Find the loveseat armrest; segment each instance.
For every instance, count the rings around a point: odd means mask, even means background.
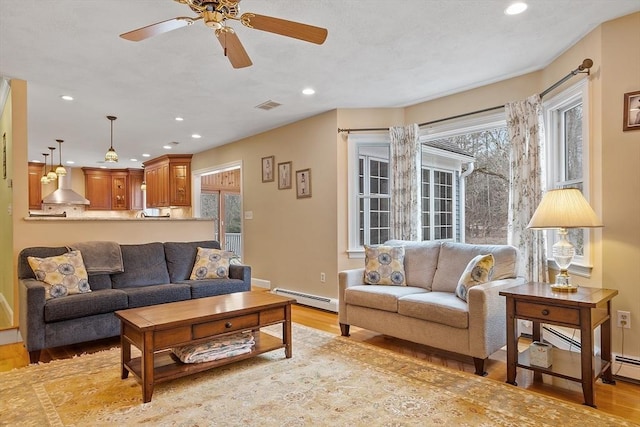
[[[251,267],[247,265],[237,264],[231,264],[229,267],[229,278],[242,280],[246,286],[250,289],[251,285]]]
[[[468,294],[470,350],[472,356],[483,359],[489,356],[506,344],[506,299],[498,293],[502,290],[522,284],[526,282],[522,276],[517,278],[505,279],[492,281],[479,285],[471,287]]]
[[[19,330],[25,346],[28,351],[36,351],[45,348],[45,332],[44,307],[46,302],[45,293],[45,283],[34,279],[20,279],[18,287],[19,295]]]
[[[346,289],[352,286],[364,285],[364,277],[365,267],[361,268],[339,271],[339,291],[338,295],[339,303],[339,323],[346,323],[346,304],[344,300],[344,294]]]

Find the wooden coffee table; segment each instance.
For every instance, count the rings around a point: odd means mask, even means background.
[[[286,358],[292,358],[291,313],[291,304],[296,300],[264,292],[242,292],[224,295],[117,311],[114,314],[121,319],[121,378],[126,379],[130,371],[142,382],[143,403],[150,402],[155,384],[231,363],[284,347]],[[210,340],[223,335],[246,330],[253,330],[255,339],[255,348],[249,353],[209,362],[185,364],[176,360],[171,354],[171,348]],[[260,331],[260,328],[281,323],[283,328],[282,339]],[[131,358],[131,345],[137,347],[142,353],[141,357]]]

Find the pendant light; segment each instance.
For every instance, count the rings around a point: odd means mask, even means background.
[[[66,169],[62,166],[61,155],[61,143],[65,141],[58,139],[56,141],[58,142],[59,146],[59,164],[55,170],[56,175],[59,176],[65,176],[67,173]]]
[[[105,156],[105,161],[111,163],[118,162],[118,156],[116,152],[113,147],[113,121],[117,119],[117,117],[113,116],[107,116],[107,119],[111,121],[111,143],[110,147]]]
[[[40,180],[42,184],[47,184],[50,182],[49,181],[46,170],[47,168],[47,158],[49,155],[49,153],[42,153],[42,154],[44,157],[44,162],[43,175]]]
[[[52,182],[56,180],[58,176],[57,175],[54,169],[53,162],[53,151],[57,148],[53,147],[48,147],[51,152],[51,168],[47,175],[49,181]]]

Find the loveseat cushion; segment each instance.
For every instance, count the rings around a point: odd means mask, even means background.
[[[424,241],[420,242],[403,240],[388,240],[384,245],[400,246],[404,246],[405,250],[404,263],[404,267],[407,285],[420,287],[431,290],[433,280],[437,267],[441,243],[438,241]]]
[[[164,248],[167,267],[171,283],[176,283],[188,279],[192,271],[194,265],[198,247],[216,249],[220,249],[220,245],[218,241],[210,240],[209,241],[187,242],[164,242]]]
[[[405,316],[429,321],[461,329],[466,329],[469,325],[469,321],[468,304],[457,297],[453,293],[445,292],[435,292],[431,292],[408,295],[400,298],[398,301],[398,313]]]
[[[152,243],[127,245],[121,245],[124,268],[124,272],[112,274],[112,288],[117,289],[170,283],[165,258],[164,244],[157,242]]]
[[[44,307],[44,319],[46,323],[86,317],[88,316],[106,313],[128,308],[128,299],[126,293],[120,290],[108,289],[94,291],[90,293],[70,295],[64,298],[57,298],[48,300]]]
[[[405,296],[413,294],[419,294],[428,292],[426,289],[412,286],[397,286],[375,285],[356,285],[346,289],[344,293],[344,299],[347,304],[372,308],[392,312],[398,312],[398,299]]]
[[[433,291],[449,292],[454,293],[459,280],[467,265],[475,256],[483,254],[492,254],[495,260],[492,280],[497,280],[517,277],[518,269],[518,260],[519,256],[518,251],[515,247],[507,245],[477,245],[449,242],[442,242],[438,259],[438,267],[435,273],[432,288]]]
[[[156,285],[127,288],[123,289],[128,298],[128,307],[133,308],[178,301],[189,300],[191,297],[191,290],[189,285],[183,284],[162,284]]]
[[[178,282],[180,283],[189,285],[191,288],[191,298],[200,298],[239,292],[251,291],[251,287],[242,280],[238,279],[224,278],[226,279],[193,280],[189,280]]]

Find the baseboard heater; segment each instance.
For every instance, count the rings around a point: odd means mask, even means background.
[[[329,298],[295,291],[281,288],[275,288],[270,292],[296,299],[297,303],[334,312],[338,312],[338,303],[336,299]]]

